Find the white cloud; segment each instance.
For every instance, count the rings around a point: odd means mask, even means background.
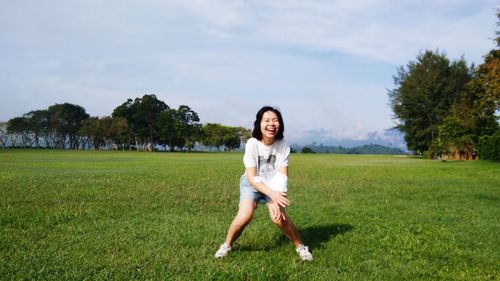
[[[496,18],[492,9],[498,2],[486,0],[391,1],[387,0],[295,1],[234,0],[138,1],[39,1],[3,1],[0,5],[0,97],[0,120],[6,120],[31,110],[66,101],[83,105],[91,115],[109,115],[113,109],[127,99],[154,93],[173,108],[185,103],[198,112],[203,122],[217,122],[230,125],[251,127],[256,110],[264,104],[279,105],[286,116],[287,133],[298,136],[308,131],[321,132],[325,137],[363,139],[372,131],[381,130],[392,126],[385,88],[391,88],[395,67],[414,59],[420,50],[441,48],[453,59],[465,54],[466,59],[478,62],[493,46],[488,37],[494,36]]]
[[[493,8],[499,5],[493,1],[412,1],[396,2],[387,0],[353,1],[342,0],[340,1],[232,1],[228,2],[212,1],[202,1],[186,2],[191,11],[204,17],[212,34],[222,34],[226,37],[237,37],[241,40],[253,44],[263,44],[268,43],[328,52],[336,52],[367,57],[371,59],[400,64],[415,56],[419,50],[440,48],[445,49],[451,54],[461,56],[466,50],[473,61],[477,60],[486,50],[487,41],[493,30],[488,28],[478,29],[472,26],[494,27],[494,13]],[[460,45],[452,44],[459,39]],[[470,14],[465,14],[462,10],[467,10]]]

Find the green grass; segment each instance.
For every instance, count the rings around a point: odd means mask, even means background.
[[[258,208],[256,215],[229,256],[221,260],[214,260],[213,255],[224,238],[231,220],[237,210],[239,177],[243,171],[242,153],[200,153],[196,154],[117,152],[0,150],[0,279],[73,280],[89,279],[235,280],[500,280],[500,164],[480,161],[454,162],[431,161],[400,156],[292,155],[290,162],[290,196],[292,203],[288,210],[307,244],[311,246],[315,260],[309,264],[299,261],[293,247],[271,222],[264,204]]]

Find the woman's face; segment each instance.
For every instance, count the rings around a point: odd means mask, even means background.
[[[275,137],[279,131],[280,125],[278,117],[273,111],[266,111],[263,115],[260,125],[263,138],[263,140],[267,140],[274,141]]]

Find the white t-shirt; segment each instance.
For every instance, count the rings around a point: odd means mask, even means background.
[[[267,187],[276,191],[287,192],[287,183],[288,179],[286,175],[278,172],[280,167],[284,166],[288,166],[288,159],[290,152],[290,148],[285,140],[277,140],[270,146],[266,146],[260,141],[254,138],[250,138],[245,145],[245,152],[243,161],[246,168],[257,167],[257,174],[255,178],[256,182],[263,182]]]

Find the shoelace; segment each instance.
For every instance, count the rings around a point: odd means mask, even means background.
[[[299,246],[297,250],[299,252],[301,252],[305,250],[305,251],[309,251],[308,248],[308,246],[300,245]]]

